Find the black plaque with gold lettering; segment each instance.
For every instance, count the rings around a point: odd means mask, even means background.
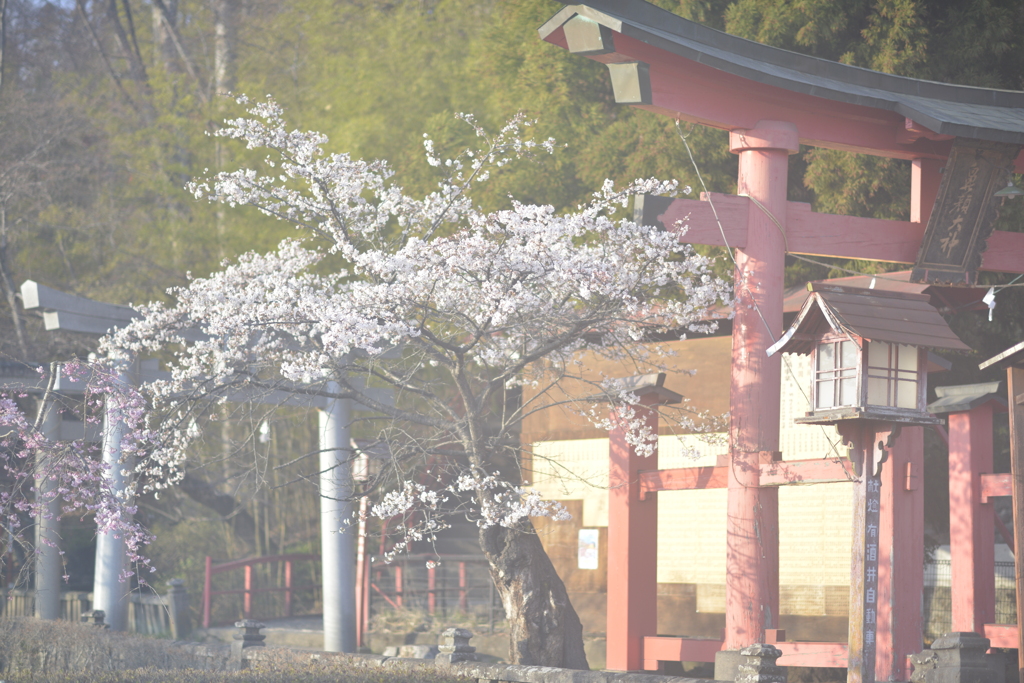
[[[938,193],[911,276],[913,282],[970,286],[976,284],[982,256],[998,214],[1000,198],[992,195],[1006,185],[1007,175],[1019,151],[1019,146],[962,138],[956,138],[947,162]]]

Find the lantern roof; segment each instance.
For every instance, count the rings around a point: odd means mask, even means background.
[[[812,282],[808,287],[811,292],[792,325],[778,342],[768,349],[768,356],[780,352],[809,353],[818,342],[819,334],[826,326],[836,333],[869,340],[911,345],[919,347],[971,351],[950,328],[942,316],[931,304],[928,295],[902,292],[846,287]]]
[[[796,123],[802,143],[903,158],[935,153],[937,159],[948,153],[948,140],[955,136],[1011,144],[1024,144],[1024,92],[950,84],[904,77],[822,59],[750,41],[693,22],[641,0],[586,0],[564,7],[539,29],[540,38],[607,64],[636,62],[651,65],[651,84],[637,103],[706,125],[728,129],[751,127],[759,119],[787,120]],[[849,119],[852,126],[877,126],[888,129],[869,140],[861,133],[850,135],[823,128],[813,119],[831,108],[829,119],[834,129],[836,116]],[[730,88],[749,100],[749,107],[703,106],[700,101],[721,99],[722,91]],[[601,38],[595,40],[584,24],[599,25]],[[654,75],[657,69],[674,71],[662,79]]]

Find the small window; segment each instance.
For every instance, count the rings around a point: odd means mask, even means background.
[[[867,403],[871,405],[912,409],[918,409],[918,391],[919,385],[918,362],[918,347],[871,341],[868,343],[867,364]]]
[[[815,407],[820,409],[856,405],[858,401],[859,389],[857,377],[859,351],[855,343],[847,341],[826,342],[818,345],[815,373]]]

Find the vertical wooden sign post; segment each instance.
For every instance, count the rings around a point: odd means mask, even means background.
[[[848,648],[848,683],[876,683],[876,655],[879,600],[879,556],[882,467],[898,433],[898,427],[870,422],[857,422],[838,425],[845,442],[851,446],[851,457],[860,469],[853,490],[853,519]]]
[[[860,480],[854,486],[854,508],[852,572],[850,588],[849,635],[849,683],[874,683],[875,679],[878,573],[878,540],[881,480],[875,473],[869,447],[865,459],[865,469]]]

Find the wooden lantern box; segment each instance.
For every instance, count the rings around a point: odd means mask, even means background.
[[[909,424],[932,424],[940,421],[927,412],[927,372],[938,368],[927,349],[971,350],[952,331],[924,294],[845,287],[816,283],[809,286],[811,293],[793,324],[781,339],[768,350],[769,356],[779,351],[812,355],[812,380],[809,388],[812,410],[795,422],[806,424],[830,424],[853,419]]]

